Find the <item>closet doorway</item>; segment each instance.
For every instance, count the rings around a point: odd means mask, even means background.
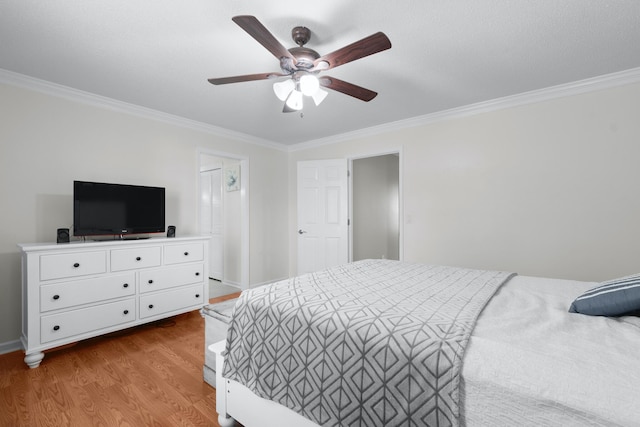
[[[375,156],[350,159],[351,209],[351,260],[356,261],[364,259],[387,259],[400,260],[402,255],[402,249],[401,216],[401,205],[400,152]]]
[[[210,293],[212,297],[235,292],[248,288],[249,276],[248,253],[249,240],[248,229],[248,161],[201,149],[198,154],[198,215],[199,233],[210,237],[209,263]]]

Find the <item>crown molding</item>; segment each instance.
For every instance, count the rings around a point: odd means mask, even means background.
[[[288,147],[289,152],[298,151],[381,134],[425,125],[447,120],[472,116],[479,114],[541,102],[554,99],[582,94],[624,85],[640,82],[640,67],[627,70],[542,89],[504,97],[407,119],[397,121],[325,138],[299,143]]]
[[[129,103],[98,95],[43,80],[38,79],[3,69],[0,69],[0,83],[24,88],[53,96],[96,107],[132,115],[168,124],[233,140],[278,150],[286,151],[286,147],[281,144],[204,123]]]
[[[640,67],[623,71],[542,89],[509,96],[406,119],[319,139],[287,145],[177,116],[68,87],[6,70],[0,68],[0,83],[21,87],[97,107],[125,113],[245,143],[282,151],[293,152],[342,142],[410,128],[422,126],[442,121],[470,116],[520,106],[606,89],[618,86],[640,82]]]

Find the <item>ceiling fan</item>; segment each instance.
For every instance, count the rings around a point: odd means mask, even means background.
[[[321,87],[334,90],[367,102],[378,96],[376,92],[336,78],[324,75],[319,78],[319,73],[359,59],[391,48],[391,42],[384,33],[379,32],[325,55],[319,55],[316,51],[304,46],[309,40],[312,32],[307,28],[300,26],[293,28],[292,37],[297,46],[290,49],[285,48],[253,15],[234,16],[232,20],[268,50],[279,60],[281,72],[264,73],[207,79],[210,83],[217,85],[276,78],[285,76],[290,77],[283,81],[279,81],[274,84],[274,91],[280,100],[285,101],[283,112],[290,112],[302,110],[303,95],[311,96],[317,106],[328,95]]]

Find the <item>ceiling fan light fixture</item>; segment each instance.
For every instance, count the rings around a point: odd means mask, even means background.
[[[315,93],[311,96],[316,106],[320,105],[321,102],[325,99],[328,94],[328,92],[322,89],[318,88]]]
[[[320,86],[318,78],[312,74],[305,74],[300,77],[300,89],[303,94],[307,96],[313,96],[318,90]]]
[[[297,111],[302,109],[303,107],[303,94],[301,91],[297,90],[293,90],[289,95],[287,99],[286,100],[286,105],[293,110]]]
[[[276,95],[281,101],[285,101],[291,93],[295,88],[295,82],[291,79],[286,79],[286,80],[274,83],[273,88]]]

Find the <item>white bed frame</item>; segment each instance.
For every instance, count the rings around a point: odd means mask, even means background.
[[[235,381],[226,379],[222,377],[224,358],[223,353],[225,349],[226,341],[222,340],[209,346],[209,350],[215,353],[216,367],[216,410],[218,414],[218,421],[221,427],[230,427],[234,425],[236,420],[246,427],[319,427],[318,425],[288,408],[276,403],[257,396],[244,386]]]

